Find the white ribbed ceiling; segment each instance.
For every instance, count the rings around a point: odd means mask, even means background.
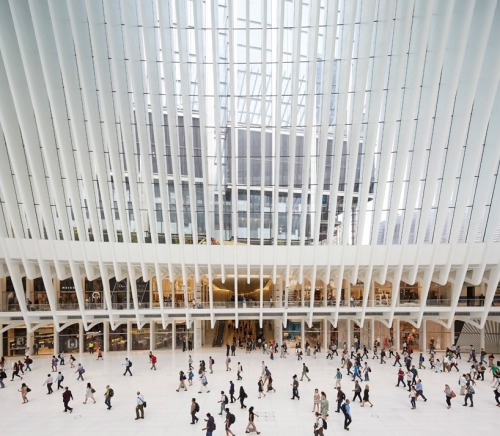
[[[0,0],[0,236],[8,238],[129,241],[161,242],[208,239],[278,241],[285,243],[347,245],[499,242],[500,190],[498,175],[500,156],[500,10],[496,0],[471,1],[319,0],[189,0],[86,0]]]

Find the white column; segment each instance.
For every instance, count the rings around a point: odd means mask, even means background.
[[[174,320],[171,325],[172,325],[172,351],[175,351],[176,335],[176,323]]]
[[[456,344],[455,343],[455,322],[452,322],[450,329],[450,345]]]
[[[192,326],[194,332],[193,337],[193,344],[194,350],[199,350],[202,346],[202,328],[201,321],[199,320],[194,320]]]
[[[348,308],[350,306],[351,288],[351,284],[350,280],[347,280],[346,294],[345,297],[345,304]],[[339,293],[341,293],[341,290],[338,290]]]
[[[3,337],[4,333],[0,333],[0,356],[5,356],[3,345],[4,341],[3,342]],[[2,329],[3,328],[3,324],[0,323],[0,329]],[[30,353],[32,353],[32,345],[30,348]]]
[[[26,339],[26,344],[28,348],[29,346],[29,353],[32,354],[33,354],[34,337],[34,333],[31,333],[27,332]],[[2,342],[2,346],[3,346],[3,342],[1,339],[1,335],[0,337],[0,342]],[[3,355],[1,352],[0,355],[4,356]]]
[[[301,347],[304,351],[305,349],[305,321],[303,320],[301,320]]]
[[[150,350],[155,350],[156,346],[155,337],[155,330],[156,324],[155,322],[151,322],[150,325]]]
[[[104,321],[103,324],[103,352],[108,352],[109,350],[109,340],[110,326],[109,321]]]
[[[283,340],[283,329],[282,320],[274,320],[274,339],[276,344],[282,344]]]
[[[373,348],[373,345],[375,341],[375,321],[376,320],[372,319],[370,321],[370,343],[368,348]],[[360,344],[361,346],[361,343]]]
[[[481,329],[480,330],[480,348],[482,349],[486,349],[485,342],[485,328]]]
[[[352,323],[350,319],[348,319],[346,320],[347,326],[347,330],[346,328],[347,334],[347,336],[346,341],[348,350],[350,350],[351,345],[352,341],[351,335],[352,325],[351,325]],[[349,290],[350,292],[350,287]]]
[[[54,348],[54,355],[56,355],[60,352],[59,347],[59,334],[57,330],[56,326],[54,323],[53,330]]]
[[[393,322],[394,346],[395,350],[399,350],[398,351],[401,349],[400,344],[400,320],[398,319],[394,319]]]
[[[425,353],[427,349],[427,320],[424,318],[422,321],[420,332],[420,342],[419,347],[420,345],[420,352]]]
[[[84,328],[83,323],[81,320],[79,323],[79,353],[82,354],[83,354],[85,350],[84,349],[85,342],[84,339]]]
[[[127,323],[127,353],[130,353],[132,349],[132,336],[131,332],[132,324],[129,320]]]
[[[322,320],[323,328],[323,342],[322,347],[325,351],[329,346],[329,328],[330,324],[328,320],[327,319],[323,319],[325,320]]]

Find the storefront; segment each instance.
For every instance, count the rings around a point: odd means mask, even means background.
[[[59,310],[78,310],[79,308],[75,287],[73,279],[70,278],[65,280],[60,281],[59,292]]]
[[[110,283],[111,298],[113,309],[119,309],[117,310],[127,309],[128,294],[127,285],[127,280],[117,281],[114,277],[109,281]]]
[[[6,280],[6,289],[5,287],[6,297],[7,311],[20,311],[20,308],[13,283],[10,277],[7,277]],[[26,296],[26,278],[23,276],[22,281],[24,293]],[[29,306],[29,300],[27,305]],[[30,310],[30,307],[27,308]]]
[[[59,352],[71,353],[75,353],[79,352],[79,323],[75,323],[67,327],[59,333]]]
[[[136,324],[132,324],[131,329],[132,350],[136,351],[137,350],[151,350],[150,343],[150,327],[146,328],[138,329]]]
[[[186,348],[189,348],[189,343],[194,344],[193,330],[187,328],[185,322],[177,322],[176,325],[176,342],[175,347],[178,349],[183,349],[184,345],[184,340],[185,342]]]
[[[172,349],[172,326],[170,323],[164,330],[160,324],[156,324],[155,335],[155,349]]]
[[[33,280],[33,288],[34,302],[33,300],[34,305],[30,308],[31,310],[44,311],[50,311],[50,306],[45,287],[45,284],[42,278],[37,278]]]
[[[109,351],[127,351],[127,327],[126,323],[121,325],[117,326],[115,330],[110,331],[109,338]]]
[[[283,342],[286,342],[288,347],[293,347],[294,349],[296,344],[301,344],[302,336],[301,321],[294,322],[289,320],[285,328],[283,328]]]
[[[400,325],[400,345],[402,349],[406,342],[406,345],[414,350],[419,350],[420,336],[419,330],[409,323],[401,320]]]
[[[310,328],[306,322],[305,325],[305,340],[306,344],[309,344],[312,350],[316,344],[319,344],[321,348],[323,344],[323,336],[322,321],[313,322]]]
[[[17,356],[24,355],[26,351],[27,342],[26,329],[24,328],[16,328],[8,331],[9,356]]]
[[[52,355],[55,353],[54,346],[54,328],[52,325],[44,327],[37,329],[34,333],[34,346],[37,350],[37,354],[41,354]]]
[[[85,301],[85,309],[104,309],[104,300],[103,287],[102,280],[99,278],[92,281],[85,280],[85,293],[84,297]]]
[[[149,308],[150,306],[150,289],[149,282],[150,281],[146,282],[142,280],[144,279],[140,278],[136,281],[137,296],[138,302],[138,308]]]
[[[86,352],[93,348],[93,351],[97,351],[99,349],[103,349],[103,325],[104,324],[100,323],[90,328],[90,329],[84,333],[84,349]]]

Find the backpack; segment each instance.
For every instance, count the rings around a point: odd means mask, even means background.
[[[211,362],[211,364],[214,365],[215,363],[214,359],[212,357]]]
[[[64,375],[61,375],[60,381],[62,382],[64,379]]]
[[[110,388],[109,391],[109,397],[113,397],[114,395],[114,390]]]
[[[195,412],[199,412],[200,411],[200,407],[198,403],[195,403]]]
[[[227,395],[224,395],[224,404],[228,404],[229,401]]]
[[[0,379],[4,379],[8,377],[7,376],[5,372],[6,371],[1,371],[0,374]]]
[[[128,365],[130,369],[132,366],[132,361],[129,360],[129,365]]]
[[[471,385],[469,388],[469,393],[471,394],[475,394],[475,391],[473,387]]]
[[[229,420],[230,424],[234,424],[235,422],[235,415],[233,414],[229,414]]]
[[[82,367],[81,374],[85,373],[86,370],[83,368]]]
[[[345,413],[346,413],[346,403],[343,403],[341,406],[341,410]]]
[[[240,366],[240,371],[243,372],[243,368],[244,367]]]
[[[326,430],[328,426],[327,427],[327,422],[323,419],[322,418],[323,424],[323,429],[325,429]]]
[[[306,365],[305,370],[305,372],[308,373],[309,371],[308,367]]]
[[[344,392],[342,392],[341,399],[343,402],[345,400],[346,396]]]

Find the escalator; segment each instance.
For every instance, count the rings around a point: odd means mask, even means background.
[[[224,341],[225,323],[225,321],[217,321],[217,332],[215,337],[213,341],[213,346],[216,347],[221,347]]]

